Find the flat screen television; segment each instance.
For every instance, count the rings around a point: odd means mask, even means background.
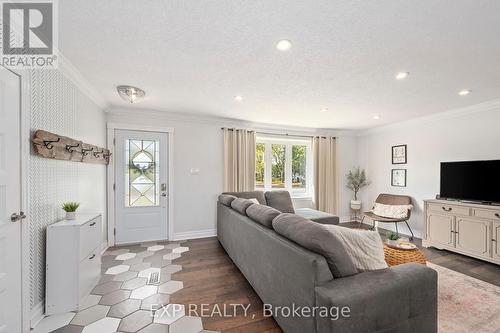
[[[441,162],[440,195],[440,199],[450,199],[468,201],[474,201],[486,203],[500,204],[500,160],[490,160],[488,161],[445,162]]]

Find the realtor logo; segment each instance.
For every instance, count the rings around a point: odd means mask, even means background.
[[[1,1],[2,37],[1,41],[2,49],[2,57],[0,64],[6,67],[25,68],[55,68],[57,63],[57,57],[55,53],[57,49],[57,28],[56,15],[57,3],[51,0],[41,1],[19,1],[13,2],[5,0]]]

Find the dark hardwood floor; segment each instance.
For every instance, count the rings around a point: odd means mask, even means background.
[[[172,275],[172,279],[184,282],[184,288],[171,296],[171,303],[184,304],[187,309],[195,305],[199,308],[204,304],[208,304],[208,311],[211,315],[213,310],[224,310],[224,305],[239,304],[250,306],[246,316],[242,308],[238,307],[235,316],[227,316],[215,314],[207,317],[202,315],[203,327],[208,330],[221,331],[225,333],[262,332],[270,333],[281,332],[276,322],[271,318],[263,318],[262,302],[244,277],[233,263],[215,237],[187,241],[183,246],[188,246],[190,250],[172,262],[183,266],[183,270]],[[232,307],[226,310],[232,312]]]
[[[173,262],[183,265],[183,271],[173,274],[172,279],[184,282],[184,288],[172,296],[171,303],[184,304],[187,308],[196,306],[199,313],[202,304],[208,304],[206,311],[210,314],[215,311],[212,316],[202,317],[204,329],[219,331],[226,333],[255,333],[259,332],[268,333],[275,333],[282,332],[274,319],[263,317],[262,302],[244,277],[233,263],[219,243],[216,237],[190,240],[183,244],[191,249]],[[415,239],[415,243],[421,248],[430,262],[437,264],[495,285],[500,286],[500,270],[499,266],[451,252],[429,248],[422,248],[420,239]],[[236,315],[227,317],[218,314],[217,310],[223,311],[226,305],[226,311],[234,311],[230,304],[242,304],[249,307],[246,316],[242,308],[236,308]],[[346,223],[341,226],[350,227],[359,227],[359,223]],[[380,228],[379,232],[384,239],[388,231]]]

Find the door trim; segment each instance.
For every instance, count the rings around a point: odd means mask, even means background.
[[[29,228],[30,218],[28,209],[29,205],[28,199],[29,197],[29,179],[28,175],[29,167],[30,139],[31,135],[30,117],[31,113],[30,93],[31,89],[29,73],[22,71],[17,71],[4,67],[2,67],[18,77],[20,82],[20,102],[20,108],[19,113],[20,126],[19,130],[20,138],[19,146],[20,150],[20,194],[21,192],[20,204],[21,210],[28,213],[27,218],[21,222],[21,242],[20,246],[21,256],[21,324],[22,332],[29,332],[31,328],[30,291],[30,274],[29,265],[30,261]]]
[[[107,202],[108,214],[107,218],[108,222],[108,246],[115,246],[115,240],[114,234],[115,224],[115,193],[113,187],[115,180],[115,165],[113,156],[115,156],[115,147],[114,143],[115,135],[115,130],[129,130],[166,133],[168,137],[168,173],[167,177],[168,181],[168,210],[167,214],[168,220],[168,238],[173,239],[174,213],[174,202],[173,198],[174,188],[173,167],[174,145],[174,129],[170,127],[147,126],[121,123],[107,123],[107,145],[112,155],[107,170]]]

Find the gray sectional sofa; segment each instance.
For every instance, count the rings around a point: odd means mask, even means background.
[[[348,254],[338,250],[332,267],[331,259],[305,248],[276,232],[273,228],[273,221],[297,220],[291,201],[286,200],[287,194],[255,191],[220,195],[218,203],[218,239],[228,254],[267,306],[268,313],[273,309],[273,316],[285,333],[362,332],[437,332],[437,273],[428,267],[417,264],[407,264],[374,271],[360,272],[349,272]],[[299,310],[295,315],[289,315],[280,309]],[[323,216],[325,223],[331,223],[336,220],[330,216]],[[322,218],[316,217],[319,222],[307,221],[319,227]],[[242,198],[258,199],[259,205]],[[319,313],[328,308],[329,314]],[[339,314],[347,308],[349,313]],[[314,316],[306,311],[316,311]],[[279,214],[287,210],[289,214]],[[308,212],[310,217],[316,212]]]
[[[283,213],[290,213],[298,215],[319,223],[328,224],[339,224],[339,218],[331,214],[310,208],[301,208],[295,209],[289,192],[287,191],[251,191],[247,192],[224,192],[225,195],[232,195],[240,198],[253,199],[257,199],[260,204],[272,207]]]

